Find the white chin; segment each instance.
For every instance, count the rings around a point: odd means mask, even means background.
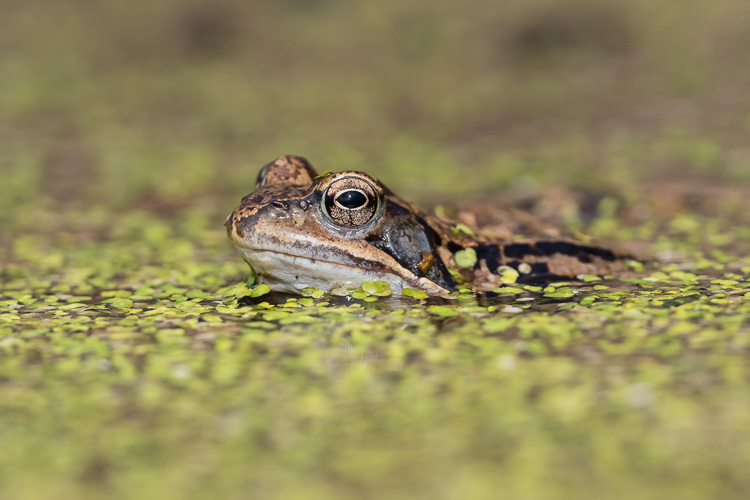
[[[350,266],[321,261],[264,250],[253,250],[239,247],[246,261],[262,279],[266,283],[275,291],[297,293],[308,287],[314,287],[327,292],[342,286],[360,286],[362,282],[379,280],[387,282],[394,293],[401,293],[403,288],[415,288],[398,276],[392,273],[376,272],[364,270]]]

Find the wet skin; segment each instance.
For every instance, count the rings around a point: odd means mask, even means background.
[[[286,155],[263,167],[259,173],[255,191],[245,197],[225,221],[228,235],[257,275],[275,291],[296,292],[311,286],[328,291],[344,286],[357,286],[366,281],[384,280],[397,294],[404,288],[422,289],[431,294],[445,295],[455,290],[459,280],[468,281],[479,291],[492,289],[499,285],[498,266],[508,266],[520,271],[522,279],[575,277],[582,274],[608,274],[625,269],[624,260],[613,251],[568,240],[501,239],[493,240],[456,230],[449,220],[428,214],[416,206],[401,199],[376,179],[362,172],[344,171],[319,176],[307,160],[301,157]],[[465,248],[474,248],[478,258],[474,269],[459,269],[454,260],[454,253]]]

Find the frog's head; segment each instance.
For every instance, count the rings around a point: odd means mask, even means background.
[[[343,285],[358,285],[366,281],[384,280],[397,292],[405,288],[417,288],[436,294],[444,294],[456,288],[438,250],[447,243],[443,228],[428,220],[422,211],[397,197],[376,179],[364,173],[347,171],[319,175],[305,158],[287,155],[279,158],[260,169],[255,191],[245,197],[226,221],[228,234],[247,262],[262,279],[277,291],[296,292],[311,286],[328,291]]]

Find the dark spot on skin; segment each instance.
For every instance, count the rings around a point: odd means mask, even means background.
[[[234,228],[235,231],[240,238],[243,238],[247,235],[252,233],[257,222],[257,219],[253,217],[245,217],[240,215],[235,217]]]
[[[503,252],[507,258],[514,259],[521,259],[528,256],[536,256],[541,255],[532,245],[524,243],[516,243],[503,246]],[[500,255],[500,248],[489,244],[488,249],[494,246],[497,250],[497,254]]]
[[[307,201],[305,200],[301,200],[299,203],[299,207],[304,211],[305,211],[308,209],[309,205]]]
[[[557,276],[550,272],[548,263],[536,263],[532,264],[529,264],[531,268],[531,272],[518,278],[518,282],[522,283],[526,283],[541,280],[548,280]],[[513,262],[508,262],[506,265],[518,271],[519,266],[525,262],[521,262],[515,261]]]
[[[608,261],[614,261],[617,257],[612,251],[602,248],[560,241],[545,241],[532,244],[524,243],[517,243],[505,245],[501,248],[506,258],[515,259],[521,259],[534,256],[543,257],[558,254],[570,256],[575,258],[581,262],[588,263],[592,262],[592,257],[596,257]]]
[[[454,254],[458,251],[464,249],[464,247],[452,241],[448,241],[447,245],[446,245],[449,251]],[[480,250],[478,249],[483,247],[475,247],[475,248],[478,252]]]
[[[278,201],[272,201],[272,203],[271,203],[274,208],[281,210],[286,210],[288,209],[288,205],[282,202]]]
[[[609,261],[614,261],[617,257],[612,251],[603,248],[564,242],[537,242],[536,247],[541,250],[544,255],[550,255],[556,253],[560,253],[576,257],[583,262],[591,262],[591,255]]]
[[[388,215],[393,217],[402,216],[407,216],[411,214],[411,210],[395,202],[392,201],[388,203]]]
[[[502,258],[499,245],[483,245],[475,247],[475,250],[477,254],[478,260],[483,260],[486,262],[488,269],[495,270],[502,265]]]
[[[239,224],[240,219],[234,212],[227,220],[225,223],[226,230],[231,239],[232,231],[233,229],[240,238],[244,237],[244,231],[242,225],[243,224]]]

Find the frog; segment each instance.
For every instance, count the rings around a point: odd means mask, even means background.
[[[626,270],[629,257],[614,250],[559,236],[551,237],[538,230],[531,231],[532,235],[523,235],[523,227],[532,227],[528,214],[510,212],[499,218],[479,210],[480,218],[497,222],[505,229],[488,233],[464,223],[476,221],[476,217],[454,220],[447,216],[428,212],[398,196],[378,179],[364,172],[349,170],[320,174],[304,156],[284,155],[262,167],[258,175],[254,191],[244,197],[225,222],[227,234],[257,278],[276,292],[299,293],[312,287],[327,292],[361,286],[363,282],[383,281],[397,294],[407,290],[422,290],[430,295],[453,297],[459,288],[468,286],[478,292],[487,292],[507,283],[508,269],[521,281],[577,279],[585,275],[609,275]],[[456,259],[463,254],[470,259]]]

